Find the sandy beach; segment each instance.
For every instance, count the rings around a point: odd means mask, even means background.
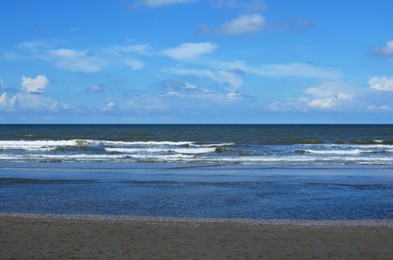
[[[393,221],[320,221],[219,219],[166,218],[154,217],[119,217],[109,216],[7,214],[1,213],[0,218],[0,254],[2,259],[28,259],[85,258],[104,259],[108,258],[149,259],[254,259],[258,258],[271,259],[325,259],[334,258],[357,259],[391,259],[393,255]]]

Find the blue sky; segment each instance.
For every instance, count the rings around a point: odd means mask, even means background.
[[[239,1],[235,0],[82,0],[15,0],[0,2],[0,36],[0,123],[393,123],[393,1],[387,0],[364,1],[266,0]]]

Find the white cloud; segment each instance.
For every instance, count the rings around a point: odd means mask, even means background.
[[[151,7],[152,8],[175,4],[187,3],[195,1],[196,0],[139,0],[135,1],[128,6],[131,8],[137,8],[143,6]]]
[[[100,71],[106,63],[103,59],[97,58],[84,51],[79,51],[71,49],[58,49],[54,50],[47,51],[51,59],[54,59],[55,65],[60,68],[65,69],[71,71],[78,71],[88,73],[92,73]]]
[[[220,28],[219,32],[223,34],[230,35],[236,35],[249,33],[258,31],[262,29],[264,24],[265,20],[263,16],[259,14],[253,14],[249,15],[242,15],[231,21],[225,24]]]
[[[24,77],[23,75],[22,80],[21,86],[29,93],[42,93],[47,86],[49,82],[49,81],[46,76],[42,75],[38,75],[36,78]]]
[[[393,77],[373,77],[371,78],[370,78],[368,83],[369,83],[371,89],[382,91],[388,91],[393,92]]]
[[[243,83],[241,78],[236,74],[232,72],[226,71],[216,71],[206,70],[184,69],[180,69],[177,68],[173,69],[169,69],[168,72],[174,73],[180,75],[185,76],[206,77],[210,79],[219,84],[225,85],[229,86],[230,91],[235,91],[241,87]]]
[[[386,42],[386,44],[385,45],[381,47],[377,47],[373,49],[372,50],[372,54],[373,54],[377,56],[386,56],[388,57],[393,56],[393,40]]]
[[[337,81],[331,82],[326,82],[315,88],[309,88],[304,91],[304,93],[309,95],[308,97],[294,98],[287,99],[283,101],[279,101],[272,104],[269,108],[272,111],[305,111],[316,110],[331,111],[342,110],[346,108],[351,106],[356,97],[357,89],[343,82]]]
[[[215,51],[217,47],[215,44],[208,42],[203,42],[199,43],[184,43],[174,48],[171,48],[163,50],[162,53],[163,55],[168,56],[176,60],[184,61],[188,61],[196,59],[198,56],[211,53]]]

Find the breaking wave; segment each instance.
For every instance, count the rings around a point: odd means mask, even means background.
[[[352,144],[347,143],[343,144],[325,144],[318,142],[305,142],[293,144],[276,144],[272,145],[262,144],[237,144],[229,142],[215,143],[188,141],[119,141],[84,139],[72,139],[70,140],[0,140],[0,161],[57,162],[160,162],[201,163],[224,164],[230,163],[247,164],[311,164],[320,165],[363,164],[378,165],[382,164],[393,165],[393,145],[381,140],[375,140],[371,143],[367,144],[362,143]]]

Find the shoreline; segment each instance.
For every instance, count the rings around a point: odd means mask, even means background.
[[[320,220],[298,219],[259,219],[237,218],[203,218],[181,217],[144,216],[109,215],[79,214],[46,214],[24,213],[8,213],[0,212],[0,219],[6,217],[30,219],[43,220],[47,220],[51,219],[56,220],[88,221],[119,223],[139,222],[154,223],[205,223],[228,223],[254,225],[281,225],[292,226],[337,227],[383,227],[393,229],[393,219],[367,219],[345,220]]]
[[[219,219],[156,217],[110,216],[100,215],[61,215],[0,213],[0,255],[6,258],[97,258],[178,259],[218,259],[237,258],[250,259],[260,258],[271,259],[310,258],[315,257],[323,259],[330,258],[371,258],[386,259],[393,256],[393,220],[267,220],[245,219]]]

